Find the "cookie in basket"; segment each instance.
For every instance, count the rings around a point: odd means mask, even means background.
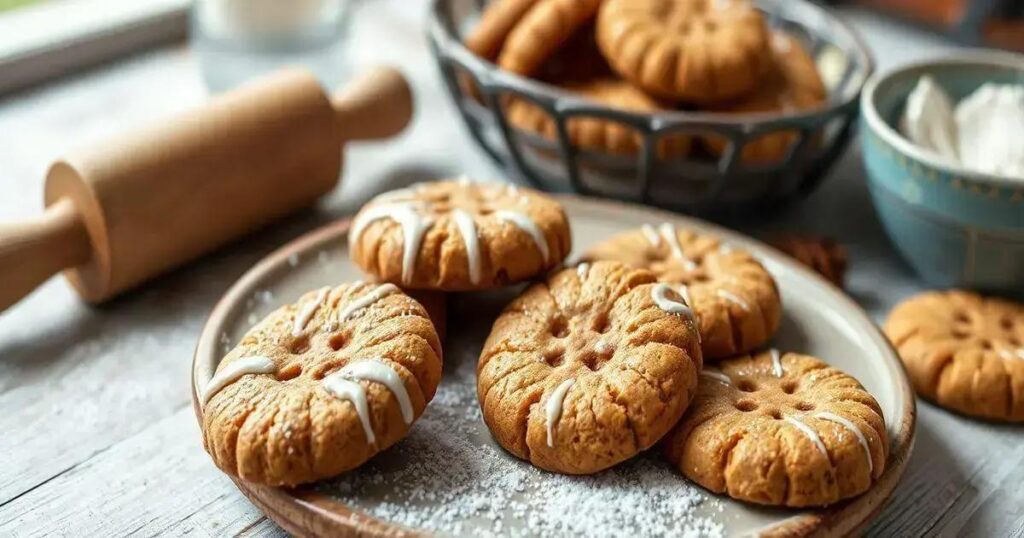
[[[576,148],[618,155],[636,155],[642,147],[643,140],[637,130],[624,124],[599,118],[582,116],[567,120],[566,124],[569,140]],[[561,84],[561,88],[612,108],[633,112],[654,112],[670,108],[651,98],[627,82],[612,78],[603,78],[585,82]],[[512,99],[506,110],[509,123],[518,128],[538,134],[549,140],[557,140],[557,128],[553,117],[539,107],[524,99]],[[685,156],[691,147],[691,137],[683,135],[669,135],[658,139],[658,154],[664,157]]]
[[[522,16],[508,35],[498,57],[498,65],[505,70],[522,75],[533,75],[541,65],[573,37],[576,33],[594,20],[602,0],[537,0]]]
[[[696,313],[700,326],[704,358],[713,360],[748,352],[763,345],[773,336],[781,321],[781,300],[775,281],[765,268],[749,252],[729,246],[713,236],[705,235],[667,223],[655,227],[651,225],[618,234],[595,246],[582,256],[586,260],[616,260],[634,267],[649,269],[662,281],[672,284]]]
[[[596,262],[565,269],[532,286],[510,304],[495,322],[479,359],[477,388],[484,419],[497,442],[512,454],[546,470],[570,474],[594,473],[623,461],[654,445],[682,416],[694,394],[702,360],[692,313],[669,286],[658,282],[650,271],[631,269],[616,262]]]
[[[220,470],[244,480],[269,485],[295,485],[330,477],[358,466],[404,437],[433,396],[440,380],[442,364],[440,341],[425,309],[392,284],[373,284],[358,282],[306,293],[297,303],[281,307],[251,329],[220,363],[212,379],[201,389],[203,444]]]
[[[661,98],[700,104],[713,103],[736,98],[756,89],[770,61],[768,29],[762,16],[748,0],[604,0],[597,17],[597,41],[612,68],[622,76],[650,94]]]
[[[791,35],[777,31],[772,33],[773,62],[768,74],[757,88],[750,93],[729,103],[710,107],[710,111],[734,114],[789,113],[812,110],[823,105],[827,97],[827,92],[814,60],[802,43]],[[790,148],[797,141],[798,135],[795,131],[782,131],[758,137],[748,142],[742,150],[741,157],[743,162],[765,164],[775,163],[785,158]],[[709,137],[707,143],[713,153],[720,155],[724,152],[726,145],[725,139]]]
[[[524,281],[560,264],[571,248],[570,230],[567,218],[561,205],[551,198],[536,191],[502,183],[476,183],[460,180],[424,183],[380,195],[362,208],[354,219],[349,235],[350,255],[357,265],[376,279],[414,289],[428,289],[449,291],[490,289]]]
[[[470,31],[465,40],[467,48],[482,58],[492,61],[496,59],[507,37],[532,6],[536,4],[538,0],[494,0],[488,4],[482,13],[478,24]]]
[[[888,451],[887,435],[881,409],[875,399],[853,378],[812,356],[772,351],[726,360],[702,372],[698,393],[686,417],[666,439],[666,456],[691,480],[716,493],[724,493],[734,498],[764,505],[798,507],[823,506],[864,493],[884,473]]]
[[[943,407],[968,415],[997,421],[1024,422],[1024,305],[999,298],[983,297],[971,292],[951,290],[921,293],[897,305],[890,314],[885,326],[885,332],[901,356],[917,394]]]

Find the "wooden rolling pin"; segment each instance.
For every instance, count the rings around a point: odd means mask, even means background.
[[[45,189],[46,210],[40,217],[23,223],[0,226],[0,310],[8,308],[61,269],[85,301],[101,302],[291,212],[307,206],[332,189],[340,178],[344,142],[389,137],[403,130],[412,115],[412,94],[403,76],[391,68],[379,68],[364,75],[338,95],[328,96],[309,72],[288,70],[214,99],[206,105],[165,122],[108,141],[54,163],[47,174]]]

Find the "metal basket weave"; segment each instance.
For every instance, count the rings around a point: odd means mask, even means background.
[[[476,141],[496,161],[540,189],[625,199],[691,213],[708,213],[762,206],[773,206],[805,196],[817,186],[848,143],[862,87],[874,68],[872,58],[854,31],[826,9],[802,0],[761,0],[757,2],[772,27],[785,30],[805,43],[818,64],[830,95],[824,108],[781,114],[730,114],[674,111],[651,114],[635,113],[609,108],[549,85],[512,74],[475,55],[462,45],[463,33],[474,24],[486,0],[434,0],[427,34],[446,85],[464,121]],[[580,148],[571,143],[567,123],[575,118],[597,118],[633,128],[643,145],[636,155],[616,155]],[[503,106],[512,98],[524,99],[545,111],[554,122],[557,136],[550,139],[510,126]],[[726,147],[718,154],[697,151],[681,157],[670,157],[658,150],[660,139],[681,133],[703,140],[718,138]],[[750,162],[741,155],[745,145],[762,137],[780,132],[788,133],[792,141],[783,158],[769,162]]]

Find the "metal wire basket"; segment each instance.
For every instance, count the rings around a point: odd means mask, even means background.
[[[648,114],[612,109],[547,84],[512,74],[477,56],[461,44],[464,33],[475,24],[486,0],[433,0],[428,30],[429,41],[450,95],[475,140],[496,161],[539,189],[631,200],[691,213],[708,213],[777,205],[806,196],[819,184],[848,143],[862,87],[874,68],[870,54],[854,31],[826,9],[802,0],[761,0],[757,2],[772,27],[784,30],[802,41],[815,58],[829,93],[825,107],[792,113],[735,115],[718,113],[673,111]],[[576,146],[570,140],[568,122],[583,118],[594,118],[623,125],[635,131],[641,143],[636,155],[615,155]],[[504,106],[513,99],[523,99],[542,109],[554,122],[556,136],[549,138],[510,126]],[[719,152],[697,151],[676,158],[658,150],[660,141],[681,133],[701,140],[720,139]],[[790,141],[783,157],[766,163],[743,158],[743,148],[767,136],[781,133]]]

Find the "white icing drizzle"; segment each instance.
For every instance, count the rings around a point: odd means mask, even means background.
[[[475,221],[466,211],[459,209],[454,209],[451,214],[452,218],[462,237],[467,254],[468,269],[470,277],[470,281],[475,285],[479,282],[481,275],[481,261],[478,236]]]
[[[365,390],[361,384],[344,377],[343,373],[339,371],[325,377],[322,382],[327,391],[341,400],[348,400],[354,406],[363,428],[368,444],[376,444],[375,434],[370,423],[368,404]]]
[[[700,373],[700,375],[706,377],[714,379],[718,381],[727,385],[731,385],[731,378],[724,373],[716,369],[709,367],[705,367]]]
[[[726,255],[731,253],[734,251],[732,247],[729,244],[721,243],[718,249],[721,254]]]
[[[551,392],[545,405],[547,442],[548,447],[553,447],[553,433],[555,424],[558,422],[562,414],[564,399],[567,393],[574,383],[574,379],[567,379]]]
[[[355,243],[368,225],[377,220],[386,219],[392,219],[401,225],[403,233],[403,245],[402,278],[403,282],[408,282],[412,279],[415,261],[424,234],[432,224],[431,220],[420,215],[416,208],[422,207],[423,204],[415,202],[407,202],[370,207],[358,216],[353,224],[350,234],[350,245]]]
[[[660,243],[660,237],[654,227],[649,224],[644,224],[641,228],[642,233],[643,233],[648,241],[652,246],[657,247]]]
[[[509,184],[506,186],[506,190],[508,195],[513,197],[518,196],[519,192],[517,185],[513,184]]]
[[[461,186],[466,187],[464,186],[469,186],[471,182],[470,178],[467,175],[463,174],[457,179],[457,183]]]
[[[745,311],[750,311],[750,306],[744,301],[734,294],[726,290],[722,289],[718,289],[716,293],[719,297],[735,304]]]
[[[791,424],[798,429],[813,442],[820,452],[827,457],[828,457],[827,451],[822,441],[816,432],[806,424],[800,420],[790,416],[785,417],[785,421]]]
[[[783,377],[784,373],[783,364],[782,366],[780,353],[777,349],[773,348],[769,352],[771,357],[773,372],[776,377],[779,378]]]
[[[586,262],[582,262],[577,267],[577,274],[580,280],[585,279],[589,268],[590,264]]]
[[[294,319],[292,331],[292,336],[299,336],[305,328],[315,313],[326,299],[330,288],[326,287],[319,291],[318,295],[311,301],[304,304]]]
[[[549,247],[546,239],[543,233],[537,225],[527,216],[519,212],[504,210],[495,212],[495,216],[500,220],[511,223],[532,237],[538,248],[541,254],[545,264],[549,262]]]
[[[404,383],[397,373],[389,366],[377,359],[353,361],[335,373],[344,378],[354,380],[364,380],[376,382],[385,385],[393,394],[398,401],[403,419],[408,426],[414,420],[412,404]]]
[[[857,438],[861,446],[865,453],[869,466],[869,474],[873,472],[873,460],[869,445],[866,438],[861,430],[853,423],[849,420],[845,418],[830,412],[819,412],[812,416],[818,418],[836,423],[844,427],[853,433]]]
[[[1019,348],[1015,350],[1000,349],[997,354],[1002,358],[1007,360],[1018,359],[1024,360],[1024,348]]]
[[[386,296],[400,291],[398,287],[391,283],[387,283],[378,286],[364,295],[352,301],[343,309],[339,312],[338,317],[339,323],[344,323],[356,312],[375,303]]]
[[[693,303],[692,302],[691,296],[689,292],[688,285],[683,284],[679,287],[678,291],[680,295],[684,300],[686,305],[692,307]]]
[[[659,228],[659,232],[661,236],[668,245],[673,256],[681,261],[687,270],[692,270],[696,268],[696,264],[686,256],[682,249],[675,226],[667,222],[661,224]]]
[[[672,290],[669,285],[664,283],[658,283],[651,289],[651,296],[656,305],[664,311],[671,314],[684,315],[691,326],[690,328],[699,334],[698,323],[696,316],[691,308],[686,304],[668,298],[667,293]]]
[[[252,356],[239,359],[230,363],[212,377],[203,389],[202,401],[204,407],[214,395],[243,376],[251,374],[270,374],[276,372],[276,364],[267,357],[259,356]]]

